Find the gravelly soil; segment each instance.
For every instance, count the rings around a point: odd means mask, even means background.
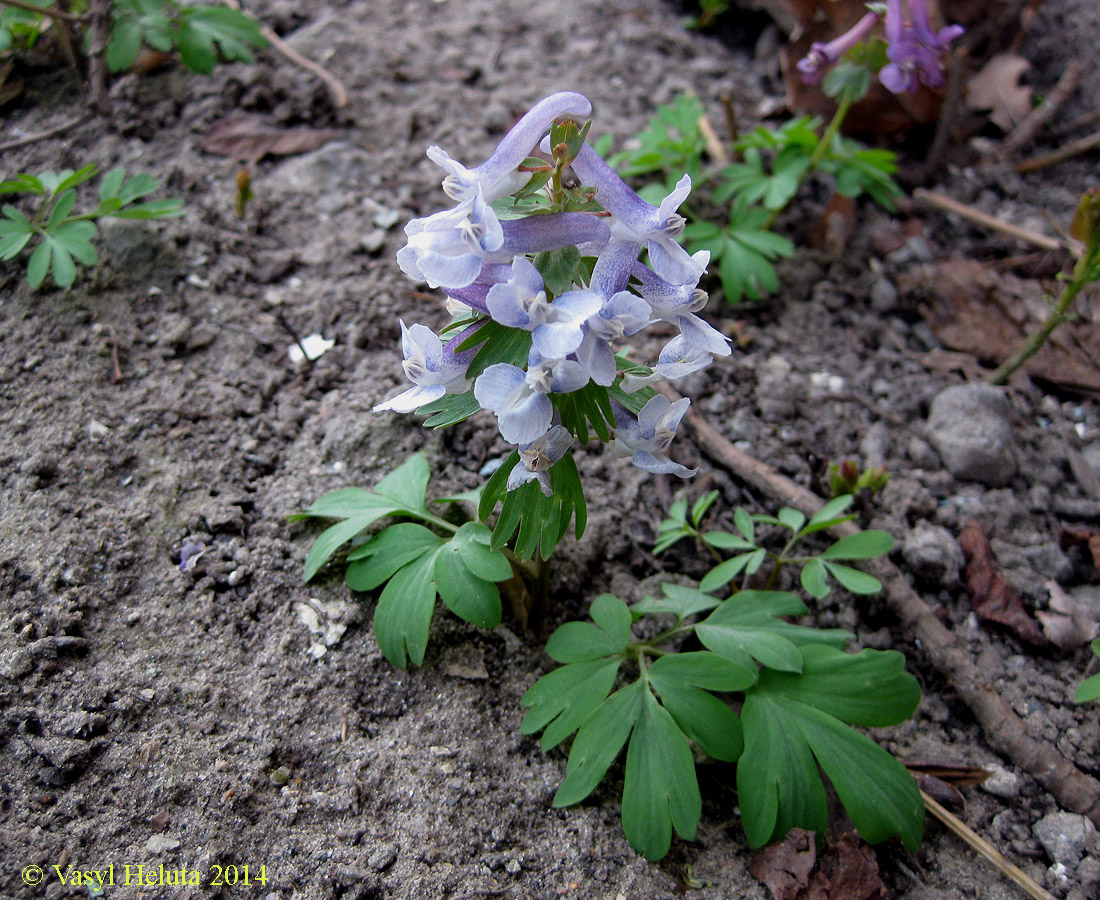
[[[529,103],[554,90],[584,90],[597,106],[595,130],[625,141],[663,103],[693,89],[719,122],[719,94],[733,93],[747,118],[778,89],[770,56],[753,56],[763,19],[735,20],[725,42],[681,28],[677,11],[656,0],[567,0],[552,4],[408,0],[302,5],[275,0],[255,10],[347,84],[350,106],[333,111],[322,86],[272,53],[203,78],[172,70],[115,82],[111,115],[5,156],[4,173],[94,162],[155,173],[188,207],[182,220],[108,228],[100,266],[70,291],[28,291],[12,264],[0,270],[0,479],[0,703],[5,764],[0,772],[0,894],[42,897],[19,881],[24,865],[46,868],[45,897],[86,896],[59,883],[50,866],[117,870],[113,897],[139,893],[119,884],[125,864],[197,870],[208,883],[212,866],[266,866],[267,886],[173,889],[169,895],[382,898],[766,898],[767,890],[752,877],[727,767],[703,770],[704,814],[698,838],[652,866],[631,851],[621,833],[613,788],[567,811],[549,804],[565,763],[519,734],[519,697],[548,664],[537,639],[512,624],[488,633],[438,615],[424,667],[401,673],[384,662],[369,628],[370,598],[351,597],[335,572],[303,587],[300,566],[316,529],[284,518],[331,488],[371,483],[418,448],[430,456],[440,492],[467,489],[502,447],[481,418],[440,435],[369,409],[399,385],[398,318],[439,326],[446,318],[436,297],[415,290],[393,263],[403,219],[433,211],[443,198],[424,147],[437,142],[460,160],[478,161]],[[902,542],[923,521],[955,533],[974,515],[991,531],[999,558],[1028,603],[1046,605],[1048,578],[1078,588],[1097,575],[1057,546],[1060,526],[1095,523],[1100,507],[1075,475],[1069,456],[1100,439],[1098,404],[1024,383],[1010,391],[1018,474],[998,490],[952,478],[930,445],[926,419],[932,398],[960,374],[930,365],[937,343],[908,292],[890,293],[925,262],[959,253],[982,260],[1012,255],[1019,246],[929,212],[903,222],[869,208],[840,258],[807,249],[782,267],[781,293],[758,305],[707,311],[721,328],[741,319],[752,344],[681,387],[730,439],[801,483],[818,487],[826,461],[848,455],[888,465],[894,476],[873,517]],[[968,789],[965,819],[1051,890],[1081,900],[1100,892],[1100,850],[1094,836],[1079,867],[1056,876],[1031,827],[1058,806],[1042,788],[991,749],[970,713],[879,602],[834,595],[814,611],[816,621],[853,629],[861,645],[904,650],[926,693],[915,719],[878,737],[900,757],[996,768],[998,790]],[[594,449],[579,454],[592,512],[588,535],[554,568],[552,624],[580,613],[600,590],[639,600],[654,573],[704,570],[686,545],[656,560],[650,552],[655,523],[680,485],[662,483]],[[1036,651],[977,624],[956,572],[912,572],[918,587],[940,610],[1027,725],[1088,773],[1100,775],[1100,734],[1095,712],[1071,704],[1088,652]],[[280,123],[341,128],[346,138],[307,155],[255,168],[256,200],[243,221],[232,213],[234,165],[197,148],[212,123],[237,110],[261,113]],[[1051,176],[1017,176],[1003,166],[945,168],[939,189],[1024,224],[1067,220],[1095,161],[1073,161]],[[1019,894],[932,822],[917,857],[887,844],[878,857],[894,897],[1000,899]],[[1087,0],[1049,0],[1021,51],[1037,62],[1036,85],[1047,91],[1069,56],[1089,51],[1100,32]],[[80,113],[80,91],[67,73],[37,70],[7,122],[12,137],[50,127]],[[725,509],[774,510],[680,438],[677,456],[703,471],[691,494],[717,486]],[[319,331],[336,345],[308,370],[291,364],[282,319],[301,336]],[[347,631],[321,656],[300,612],[310,599]],[[1100,84],[1092,70],[1065,117],[1086,111]],[[178,566],[183,541],[203,542],[205,552],[189,572]],[[798,238],[798,215],[781,226]]]

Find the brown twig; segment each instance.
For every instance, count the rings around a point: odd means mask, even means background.
[[[926,180],[930,180],[938,173],[952,133],[952,128],[957,118],[965,93],[965,87],[969,80],[970,68],[970,56],[966,46],[960,46],[953,51],[950,65],[948,69],[948,81],[932,141],[923,168],[923,173]]]
[[[1017,866],[1004,857],[990,842],[984,839],[957,817],[922,790],[921,795],[928,811],[977,852],[991,862],[1006,876],[1017,883],[1035,900],[1054,900],[1053,896],[1040,886]]]
[[[55,136],[83,124],[91,117],[86,113],[74,119],[52,128],[16,139],[0,143],[0,153],[32,144]]]
[[[348,95],[341,81],[321,66],[303,56],[291,47],[268,26],[251,14],[242,10],[238,0],[222,0],[224,5],[237,10],[257,22],[263,35],[276,50],[293,63],[313,74],[324,83],[336,108],[344,108],[348,102]]]
[[[1075,156],[1081,155],[1095,148],[1100,146],[1100,131],[1098,131],[1065,145],[1057,150],[1032,157],[1017,164],[1014,169],[1021,174],[1046,168],[1060,163]]]
[[[1004,221],[939,193],[918,188],[913,195],[914,199],[925,203],[938,209],[956,214],[974,223],[1006,234],[1048,251],[1065,250],[1076,258],[1081,257],[1082,249],[1078,243],[1050,237]]]
[[[1072,95],[1080,83],[1083,73],[1083,65],[1079,60],[1073,59],[1067,65],[1065,70],[1057,83],[1046,96],[1041,104],[1030,111],[1017,125],[1007,137],[1000,151],[1002,158],[1012,157],[1022,148],[1031,142],[1042,128],[1052,119]]]
[[[1056,129],[1051,133],[1051,137],[1056,138],[1062,138],[1078,130],[1100,122],[1100,107],[1088,113],[1081,115],[1067,124]]]
[[[906,628],[914,633],[923,652],[969,706],[988,737],[991,746],[1008,757],[1042,784],[1067,809],[1084,815],[1100,826],[1100,783],[1063,758],[1050,743],[1031,737],[1023,721],[995,691],[989,680],[930,607],[911,587],[900,570],[886,559],[871,560],[867,568],[883,583],[887,602]],[[768,466],[737,449],[695,410],[688,410],[686,420],[702,450],[746,483],[811,517],[820,509],[824,501]],[[859,530],[850,522],[832,529],[840,537]],[[662,390],[673,399],[678,399],[672,390]]]

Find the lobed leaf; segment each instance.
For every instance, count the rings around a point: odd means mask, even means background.
[[[373,622],[376,641],[387,660],[396,667],[406,669],[408,661],[420,666],[424,658],[436,596],[436,586],[433,579],[436,551],[424,554],[397,571],[383,589],[375,610]]]
[[[521,733],[529,735],[545,728],[541,744],[544,751],[550,750],[579,728],[607,697],[613,687],[622,657],[590,660],[563,666],[542,677],[525,692],[520,704],[531,707],[521,723]]]

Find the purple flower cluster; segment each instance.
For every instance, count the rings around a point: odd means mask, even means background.
[[[946,79],[939,59],[949,44],[964,32],[961,25],[948,26],[935,31],[931,28],[926,0],[905,0],[908,10],[908,19],[903,10],[903,0],[885,0],[885,7],[880,3],[868,4],[870,10],[847,32],[828,43],[814,42],[808,54],[796,64],[803,81],[808,84],[818,84],[826,72],[854,47],[865,40],[876,24],[885,17],[884,29],[886,35],[888,64],[878,73],[881,83],[893,93],[916,92],[922,84],[935,88],[943,87]]]
[[[690,256],[677,241],[686,221],[676,211],[690,193],[691,179],[685,175],[658,207],[643,201],[589,145],[581,144],[570,165],[602,212],[542,212],[519,218],[499,218],[492,203],[523,189],[533,175],[523,163],[537,146],[553,155],[547,134],[556,120],[588,117],[592,104],[581,94],[563,91],[541,100],[508,132],[488,161],[468,169],[434,146],[427,155],[447,173],[442,186],[456,206],[407,223],[407,244],[398,253],[398,263],[409,277],[444,289],[450,302],[479,319],[447,343],[424,325],[402,326],[403,368],[414,386],[374,408],[407,412],[450,393],[463,393],[471,388],[466,372],[474,352],[457,348],[487,322],[531,332],[531,349],[525,368],[503,362],[487,366],[472,382],[473,395],[482,408],[495,413],[502,438],[519,447],[521,464],[512,471],[509,490],[534,479],[547,494],[551,486],[545,470],[567,452],[574,437],[563,426],[550,396],[576,391],[590,384],[632,392],[660,378],[679,378],[730,352],[728,339],[697,315],[708,297],[696,287],[710,259],[705,250]],[[651,397],[637,416],[615,402],[615,452],[647,471],[689,476],[695,472],[675,463],[665,455],[689,401],[670,402],[661,395]],[[664,321],[680,331],[664,348],[653,368],[620,377],[615,352],[622,342],[651,324]],[[591,276],[554,296],[530,257],[569,246],[595,261]],[[649,264],[639,261],[644,249]]]

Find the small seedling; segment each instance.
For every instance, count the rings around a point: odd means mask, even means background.
[[[112,169],[101,179],[98,203],[93,209],[77,209],[78,187],[96,176],[96,165],[88,165],[78,170],[44,171],[35,176],[23,173],[0,183],[0,194],[22,195],[37,198],[37,208],[29,215],[12,205],[4,205],[0,211],[0,260],[12,260],[31,247],[27,268],[27,281],[35,289],[52,273],[54,282],[61,288],[71,287],[77,275],[77,263],[87,266],[96,264],[98,254],[92,242],[98,231],[94,220],[111,217],[122,219],[161,219],[182,216],[182,201],[174,199],[140,201],[158,189],[158,182],[150,175],[142,174],[127,178],[123,167]]]

